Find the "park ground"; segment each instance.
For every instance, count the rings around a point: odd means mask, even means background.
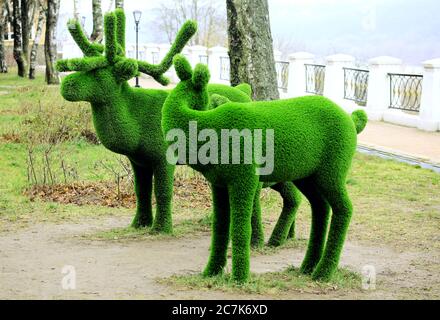
[[[175,234],[168,236],[152,234],[148,229],[134,230],[128,227],[134,212],[134,198],[131,193],[129,173],[123,158],[113,155],[96,141],[90,120],[90,107],[85,103],[67,103],[59,95],[57,86],[45,87],[41,75],[33,82],[17,79],[13,71],[0,79],[0,299],[114,299],[336,299],[440,299],[440,174],[414,166],[363,154],[356,154],[347,184],[355,209],[338,274],[331,283],[319,283],[297,273],[297,269],[304,255],[310,224],[310,209],[304,199],[297,214],[297,238],[276,249],[266,248],[253,251],[251,260],[252,278],[249,284],[240,287],[229,283],[226,276],[207,280],[198,276],[208,258],[210,237],[209,227],[210,199],[209,190],[203,178],[186,168],[179,168],[176,175],[174,205]],[[280,212],[281,202],[274,191],[264,190],[261,198],[265,230],[268,236]],[[64,266],[74,266],[76,273],[76,290],[64,290],[61,286]],[[366,266],[373,266],[376,273],[375,290],[363,290],[361,271]],[[374,136],[374,124],[365,131]]]

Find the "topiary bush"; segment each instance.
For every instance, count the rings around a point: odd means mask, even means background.
[[[304,194],[311,204],[312,212],[312,226],[306,255],[301,266],[301,272],[312,275],[313,279],[329,280],[338,266],[341,252],[352,213],[352,205],[346,189],[346,179],[356,147],[357,135],[365,126],[367,119],[365,113],[359,110],[354,112],[351,117],[338,106],[327,98],[319,96],[308,96],[285,100],[239,103],[230,101],[210,111],[207,102],[209,72],[206,66],[198,64],[193,72],[190,65],[183,55],[177,55],[174,59],[174,64],[177,74],[181,81],[166,99],[162,114],[162,128],[165,135],[174,129],[183,130],[186,141],[181,141],[179,145],[190,145],[188,130],[190,121],[196,121],[198,130],[213,129],[219,137],[222,129],[253,130],[266,129],[266,138],[263,143],[269,143],[267,132],[273,129],[273,149],[274,153],[272,170],[262,175],[257,154],[252,153],[252,163],[245,163],[242,156],[239,164],[208,163],[204,164],[198,163],[189,165],[204,175],[211,184],[213,198],[214,216],[210,257],[204,272],[208,277],[221,273],[226,263],[228,242],[232,238],[232,279],[241,282],[247,281],[249,277],[250,249],[252,214],[255,196],[259,191],[262,182],[269,183],[291,182]],[[333,212],[328,237],[327,231],[331,208]],[[185,158],[189,152],[185,147]],[[229,148],[238,146],[229,144]],[[199,142],[198,148],[204,144]]]

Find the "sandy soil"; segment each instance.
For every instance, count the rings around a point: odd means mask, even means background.
[[[426,253],[398,252],[390,248],[378,246],[370,247],[352,243],[346,244],[341,264],[359,273],[364,265],[374,265],[377,273],[376,291],[351,290],[338,290],[324,295],[311,292],[289,292],[280,296],[234,294],[215,291],[186,291],[160,284],[155,280],[175,274],[187,274],[201,271],[208,257],[209,234],[178,239],[172,238],[164,240],[151,239],[135,240],[93,240],[83,236],[116,227],[125,227],[129,222],[129,218],[104,218],[72,223],[52,224],[44,223],[25,229],[0,234],[0,263],[1,267],[0,280],[0,299],[22,299],[26,298],[39,299],[115,299],[257,299],[270,298],[294,299],[353,298],[365,299],[422,298],[440,298],[440,272],[435,272],[440,264],[438,253],[434,257]],[[302,249],[284,249],[273,255],[258,255],[252,258],[252,272],[279,271],[292,264],[298,266],[304,254]],[[75,266],[76,275],[76,290],[64,290],[61,284],[63,276],[62,269],[66,265]]]

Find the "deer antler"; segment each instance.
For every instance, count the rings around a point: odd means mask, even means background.
[[[197,29],[197,23],[192,20],[187,20],[184,24],[176,36],[175,40],[166,56],[163,59],[160,64],[156,65],[150,64],[146,62],[142,61],[137,61],[140,72],[147,74],[151,76],[157,81],[163,85],[167,85],[169,83],[169,79],[162,75],[172,66],[174,56],[180,53],[192,36],[196,33]]]
[[[79,22],[73,19],[68,22],[68,29],[74,40],[84,54],[84,58],[77,58],[57,61],[57,69],[60,71],[88,71],[117,63],[122,58],[125,56],[125,12],[121,9],[117,9],[113,12],[107,13],[104,18],[105,45],[90,42],[85,35]],[[132,61],[137,63],[139,71],[151,76],[162,85],[167,85],[170,80],[163,75],[172,65],[173,57],[181,52],[185,45],[197,30],[197,23],[191,20],[187,20],[179,31],[174,42],[169,51],[161,62],[156,65],[141,61]]]
[[[69,32],[74,40],[77,44],[86,57],[95,56],[100,56],[104,50],[104,48],[101,44],[88,42],[89,41],[85,35],[79,22],[74,19],[69,20],[67,25]]]

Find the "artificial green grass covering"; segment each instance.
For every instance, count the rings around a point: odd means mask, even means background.
[[[162,106],[168,94],[166,90],[149,90],[129,87],[127,81],[141,72],[149,74],[162,84],[168,83],[163,74],[171,67],[173,56],[180,52],[196,30],[196,22],[189,21],[184,24],[169,52],[159,65],[153,65],[124,57],[125,37],[125,16],[123,10],[119,9],[105,16],[105,47],[98,44],[90,43],[84,34],[79,23],[74,20],[69,21],[68,28],[73,38],[84,53],[85,57],[58,61],[57,65],[58,71],[77,71],[63,79],[61,90],[63,97],[69,101],[87,101],[91,103],[94,125],[99,139],[106,148],[116,153],[125,155],[130,159],[134,172],[137,209],[132,224],[135,227],[153,226],[156,231],[168,233],[172,232],[171,205],[172,195],[174,166],[166,162],[166,146],[160,126]],[[250,101],[250,85],[243,84],[234,88],[223,85],[210,85],[208,89],[209,95],[220,97],[219,103],[213,98],[213,106],[216,107],[222,101],[235,101],[246,102]],[[282,235],[273,236],[272,245],[279,245],[284,241],[291,224],[281,224],[273,231]],[[253,243],[260,246],[263,241],[261,220],[255,219]],[[152,203],[153,181],[157,205],[156,218],[153,220]],[[282,216],[289,215],[289,220],[294,213],[293,208],[283,210]],[[286,203],[291,203],[291,193],[281,193]],[[289,236],[293,236],[293,228]]]
[[[219,137],[222,129],[252,130],[261,129],[271,129],[274,133],[274,157],[273,170],[265,175],[257,175],[258,164],[254,153],[250,164],[242,162],[233,165],[214,163],[203,164],[199,163],[189,165],[205,176],[212,186],[214,212],[211,251],[209,260],[204,272],[205,275],[212,276],[221,273],[226,263],[227,248],[230,236],[232,240],[232,278],[241,282],[247,281],[249,277],[249,266],[251,231],[251,219],[255,196],[261,187],[261,182],[272,183],[291,182],[304,194],[311,204],[312,210],[312,228],[306,255],[301,267],[301,273],[311,273],[314,279],[329,280],[336,270],[352,213],[352,205],[346,190],[346,179],[356,147],[357,134],[365,126],[367,118],[363,111],[357,111],[350,117],[338,106],[327,98],[319,96],[308,96],[284,100],[240,103],[228,102],[214,109],[208,110],[208,91],[209,71],[206,66],[198,64],[193,72],[190,65],[183,55],[177,55],[174,59],[174,66],[181,81],[166,99],[163,110],[162,127],[164,134],[175,128],[183,130],[188,138],[188,126],[191,121],[197,121],[197,130],[214,129]],[[327,237],[327,232],[330,216],[330,207],[333,213]],[[184,143],[189,145],[189,140]]]

